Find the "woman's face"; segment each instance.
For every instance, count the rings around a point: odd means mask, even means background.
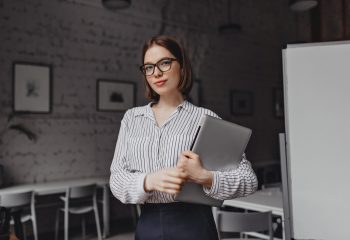
[[[144,64],[158,64],[162,68],[161,64],[165,66],[170,64],[170,69],[163,72],[156,66],[152,75],[145,77],[149,85],[158,95],[163,96],[169,96],[174,94],[176,95],[181,94],[178,88],[179,81],[181,76],[180,71],[181,73],[180,65],[178,61],[172,61],[168,59],[175,59],[174,55],[170,53],[167,49],[158,45],[152,45],[146,52],[144,58]]]

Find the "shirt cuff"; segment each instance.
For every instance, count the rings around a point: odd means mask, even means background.
[[[145,173],[143,173],[139,175],[137,181],[137,192],[139,196],[139,201],[137,202],[144,203],[152,194],[150,191],[149,193],[144,190],[144,184],[145,178],[147,174]]]
[[[211,197],[213,197],[218,194],[219,190],[220,180],[219,172],[217,171],[211,171],[213,175],[213,177],[212,186],[210,188],[202,186],[205,193],[206,194]]]

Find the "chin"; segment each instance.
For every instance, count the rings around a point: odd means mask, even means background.
[[[162,89],[160,90],[154,91],[160,96],[167,96],[177,94],[177,91],[176,90]]]

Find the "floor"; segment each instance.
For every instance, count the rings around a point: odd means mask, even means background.
[[[126,220],[114,222],[111,223],[110,236],[106,237],[108,238],[103,238],[103,240],[134,240],[134,235],[135,223],[130,219],[131,220]],[[70,235],[69,240],[98,240],[96,232],[95,227],[94,225],[91,225],[87,227],[87,235],[85,239],[82,238],[81,231],[80,227],[77,228],[70,231]],[[53,239],[53,233],[51,233],[47,235],[43,235],[39,236],[39,239]],[[63,231],[61,231],[59,236],[59,240],[63,240]],[[28,238],[28,240],[33,240],[30,238]]]
[[[110,234],[112,235],[106,238],[103,238],[103,240],[134,240],[134,233],[132,232],[124,232],[126,233],[122,233]],[[81,235],[70,236],[69,240],[98,240],[96,234],[92,234],[94,235],[87,235],[85,239],[82,238]],[[63,240],[63,238],[61,239],[60,237],[60,240]]]
[[[109,237],[104,239],[105,240],[134,240],[134,233],[130,232],[132,233],[120,233]],[[85,240],[97,240],[97,238],[95,237],[93,238],[88,238]],[[78,240],[77,237],[76,240]]]
[[[134,233],[124,233],[122,234],[118,234],[114,236],[112,236],[106,239],[109,240],[134,240]]]

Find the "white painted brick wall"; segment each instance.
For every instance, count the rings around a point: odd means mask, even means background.
[[[148,102],[143,98],[143,82],[137,66],[140,62],[140,53],[143,42],[151,36],[161,33],[174,35],[185,43],[191,58],[196,76],[201,81],[203,105],[215,111],[224,118],[253,128],[254,132],[252,141],[248,149],[248,155],[252,162],[270,161],[278,157],[277,132],[283,128],[282,120],[276,120],[273,115],[272,88],[282,84],[280,49],[284,41],[294,35],[288,32],[293,23],[285,1],[278,0],[264,1],[247,0],[241,2],[239,17],[243,30],[242,34],[235,36],[220,36],[217,31],[218,26],[226,22],[226,12],[223,0],[192,1],[134,0],[131,8],[114,12],[95,6],[80,4],[73,0],[0,0],[0,81],[1,123],[12,110],[12,62],[17,61],[38,62],[52,65],[53,75],[53,112],[47,115],[32,115],[17,117],[17,121],[26,124],[39,135],[38,143],[30,143],[24,136],[8,131],[3,137],[5,144],[1,146],[0,159],[6,170],[6,183],[40,182],[60,179],[96,176],[108,176],[122,113],[105,113],[96,111],[96,80],[102,78],[131,81],[137,83],[137,105]],[[229,89],[251,90],[255,96],[255,110],[253,116],[243,117],[235,117],[230,114]]]

